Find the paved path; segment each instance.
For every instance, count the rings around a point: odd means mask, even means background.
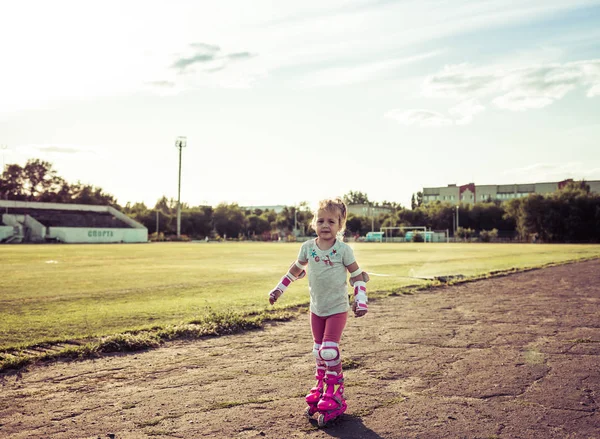
[[[193,342],[179,342],[145,353],[111,356],[95,360],[30,368],[21,378],[6,375],[0,388],[0,437],[21,438],[125,438],[159,437],[164,438],[401,438],[600,438],[600,260],[561,266],[374,301],[366,318],[350,318],[342,346],[348,367],[345,373],[349,411],[336,423],[321,430],[302,417],[304,393],[312,386],[311,340],[306,315],[289,322],[270,325],[263,330]]]

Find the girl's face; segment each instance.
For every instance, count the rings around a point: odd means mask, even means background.
[[[317,215],[316,224],[316,230],[317,236],[321,239],[325,241],[329,241],[334,240],[341,227],[340,222],[340,213],[337,208],[332,211],[326,210],[319,210]]]

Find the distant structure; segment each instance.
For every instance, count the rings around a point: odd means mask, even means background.
[[[284,209],[284,208],[288,206],[280,205],[273,205],[269,206],[241,206],[241,209],[254,211],[254,210],[258,209],[264,212],[265,210],[273,211],[276,213],[281,213]]]
[[[370,204],[348,204],[348,214],[353,214],[359,216],[377,217],[383,213],[390,213],[394,211],[391,207],[381,206],[373,206]],[[291,206],[279,205],[273,205],[269,206],[243,206],[242,209],[251,210],[259,209],[263,211],[269,210],[270,211],[274,211],[276,213],[281,213],[285,208]]]
[[[546,194],[554,192],[566,186],[573,179],[569,179],[557,182],[522,184],[488,185],[477,185],[471,183],[460,186],[454,184],[450,184],[445,187],[435,187],[423,188],[423,202],[424,204],[436,201],[445,202],[456,204],[462,203],[473,204],[477,202],[482,202],[498,200],[503,202],[512,199],[525,197],[531,194]],[[594,193],[600,193],[600,180],[584,182],[590,186],[590,191]]]
[[[370,204],[350,204],[346,207],[348,208],[348,214],[352,214],[358,216],[377,217],[381,214],[391,213],[394,210],[390,207],[384,206],[373,206]]]
[[[110,206],[12,201],[0,201],[0,243],[45,242],[86,243],[139,243],[148,241],[148,232],[146,227]]]

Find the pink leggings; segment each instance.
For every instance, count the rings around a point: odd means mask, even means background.
[[[324,341],[332,341],[339,344],[341,339],[341,337],[347,321],[348,313],[344,312],[324,317],[317,316],[313,313],[310,313],[310,321],[314,342],[321,345]],[[341,363],[339,365],[331,367],[330,369],[340,373],[342,368]]]

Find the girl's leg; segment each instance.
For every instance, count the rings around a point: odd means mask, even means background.
[[[326,319],[310,313],[310,319],[311,329],[313,336],[314,343],[313,348],[313,352],[316,362],[316,370],[315,375],[316,383],[315,385],[306,396],[306,401],[309,406],[307,410],[307,415],[312,416],[317,410],[317,404],[322,396],[324,383],[323,382],[326,370],[326,363],[320,358],[319,353],[322,344],[325,331]]]
[[[313,353],[317,361],[317,366],[324,366],[326,365],[318,351],[326,348],[330,351],[337,351],[336,358],[332,360],[326,369],[341,373],[341,359],[339,356],[339,345],[343,331],[347,322],[348,313],[344,312],[325,317],[320,317],[310,312],[311,328],[314,342]],[[331,356],[331,352],[327,353]]]
[[[315,356],[317,367],[325,368],[325,362],[321,359],[319,355],[319,351],[322,345],[324,338],[326,328],[326,324],[327,318],[320,317],[310,312],[310,324],[314,342],[313,349],[313,355]]]
[[[343,331],[347,322],[348,312],[336,314],[326,317],[325,326],[322,341],[322,346],[324,347],[328,346],[338,351],[338,357],[339,355],[339,345]],[[335,372],[339,374],[342,370],[341,357],[339,357],[339,363],[335,365],[328,365],[327,369]]]
[[[309,314],[311,330],[312,332],[314,343],[318,344],[322,343],[325,332],[326,318],[318,316],[311,312]]]
[[[319,425],[322,425],[328,421],[339,416],[345,411],[347,407],[344,396],[344,378],[342,372],[341,356],[339,349],[339,343],[347,321],[348,312],[332,315],[327,318],[325,328],[322,345],[320,351],[320,356],[325,360],[327,367],[324,379],[323,395],[316,407],[322,414],[319,420]]]

